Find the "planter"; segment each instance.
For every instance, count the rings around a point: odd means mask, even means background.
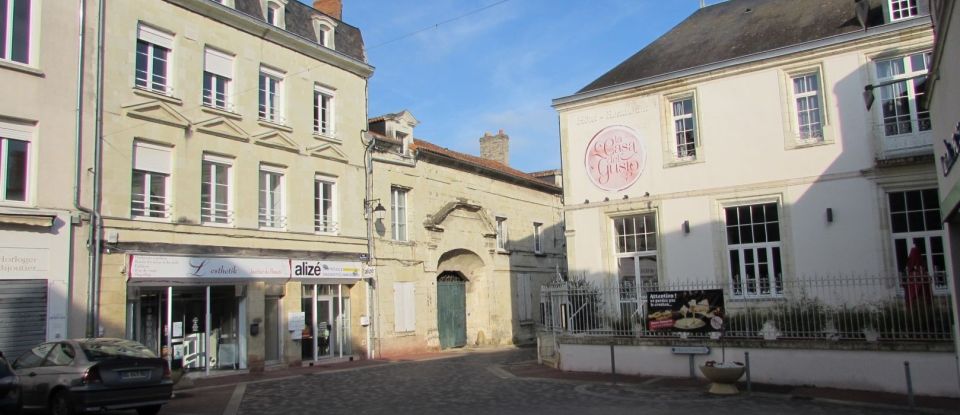
[[[745,372],[745,367],[741,365],[728,364],[723,366],[708,366],[704,365],[700,366],[700,370],[706,378],[712,382],[708,392],[712,394],[723,395],[734,395],[740,393],[735,384]]]

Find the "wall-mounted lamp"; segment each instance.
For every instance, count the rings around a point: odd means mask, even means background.
[[[919,78],[924,78],[928,76],[927,74],[923,74],[910,77],[889,81],[884,82],[876,84],[867,84],[864,88],[863,97],[866,108],[869,111],[875,101],[875,97],[873,91],[876,88],[882,87],[895,84],[902,82]]]
[[[833,211],[832,208],[826,208],[826,218],[828,223],[832,223],[834,219]]]
[[[623,199],[625,200],[629,199],[629,196],[625,194],[624,196],[623,194]]]
[[[609,197],[605,197],[604,200],[605,202],[609,202],[610,201]]]
[[[380,199],[373,199],[364,201],[365,213],[366,214],[372,213],[375,220],[382,220],[385,216],[386,210],[384,206],[380,203]],[[376,206],[374,208],[373,203],[376,202]]]
[[[585,199],[584,204],[589,204],[589,202],[590,204],[589,199]]]
[[[689,234],[690,232],[690,227],[689,222],[690,221],[686,220],[682,223],[682,229],[684,234]]]

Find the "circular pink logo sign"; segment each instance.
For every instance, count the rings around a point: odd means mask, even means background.
[[[646,153],[637,133],[628,127],[624,126],[610,126],[599,131],[591,140],[586,151],[585,162],[589,177],[596,186],[607,191],[616,191],[624,189],[632,185],[640,176],[645,166],[645,159]]]

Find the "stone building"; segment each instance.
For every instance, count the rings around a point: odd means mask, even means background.
[[[539,317],[539,288],[566,269],[560,187],[508,166],[509,137],[503,132],[484,135],[480,140],[482,157],[470,156],[413,137],[417,120],[407,111],[372,118],[369,122],[372,168],[369,211],[385,209],[385,216],[373,224],[374,257],[377,279],[377,341],[381,356],[472,345],[498,345],[531,343],[535,337],[535,324]]]
[[[316,2],[317,10],[296,0],[106,1],[103,67],[101,177],[103,252],[101,260],[99,310],[100,335],[135,339],[173,359],[173,365],[198,370],[262,369],[270,365],[284,365],[363,352],[361,260],[368,250],[362,213],[363,195],[348,189],[364,188],[362,131],[366,128],[366,87],[373,70],[366,62],[360,30],[341,20],[340,1]]]

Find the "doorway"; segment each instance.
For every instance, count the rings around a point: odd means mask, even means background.
[[[302,344],[302,360],[315,360],[342,356],[351,352],[349,327],[350,315],[350,307],[349,288],[341,285],[304,284],[301,306],[305,313],[305,329],[301,340]]]
[[[262,333],[263,331],[265,346],[265,353],[264,358],[266,363],[276,363],[280,361],[281,348],[280,343],[280,298],[269,296],[264,298],[264,319]]]
[[[460,273],[455,271],[447,271],[440,274],[437,279],[438,329],[441,349],[461,347],[466,346],[466,320],[465,305],[466,281]]]

